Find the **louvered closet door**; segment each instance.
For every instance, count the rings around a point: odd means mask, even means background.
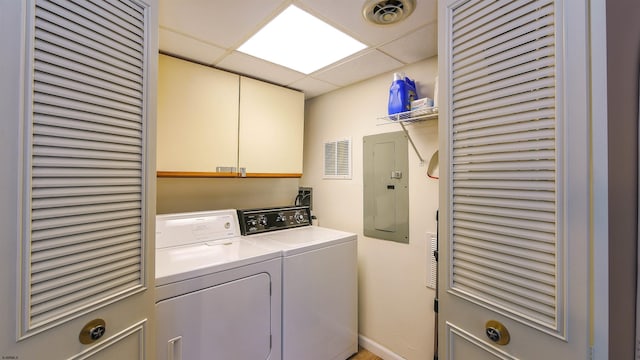
[[[155,89],[156,52],[153,2],[132,0],[79,1],[74,0],[33,0],[23,7],[23,24],[26,36],[25,109],[21,126],[24,136],[22,151],[21,267],[19,272],[18,329],[9,339],[20,339],[15,351],[1,354],[29,358],[64,358],[98,344],[106,348],[124,337],[136,356],[144,353],[144,328],[153,300],[144,290],[150,284],[146,258],[148,238],[153,232],[155,182],[154,153]],[[101,318],[107,322],[104,343],[81,345],[77,339],[83,324],[94,318]]]
[[[515,357],[524,359],[561,358],[558,354],[566,354],[573,358],[576,344],[584,345],[586,335],[588,200],[586,84],[585,60],[586,48],[582,39],[574,40],[585,33],[584,4],[565,9],[562,2],[547,0],[489,1],[488,0],[451,1],[440,10],[441,33],[446,39],[441,45],[440,53],[447,98],[441,120],[441,146],[446,152],[446,177],[441,177],[442,240],[445,250],[442,305],[447,358],[456,359]],[[500,345],[485,336],[485,322],[496,319],[506,326],[511,336],[510,344]]]

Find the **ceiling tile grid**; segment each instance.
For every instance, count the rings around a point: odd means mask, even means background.
[[[415,11],[406,19],[394,25],[377,25],[367,22],[361,13],[366,0],[254,0],[233,1],[211,0],[160,0],[160,51],[197,62],[303,91],[306,98],[311,98],[430,57],[437,55],[437,0],[416,0]],[[348,34],[367,45],[367,49],[308,75],[235,51],[242,44],[261,28],[291,4],[295,5]]]

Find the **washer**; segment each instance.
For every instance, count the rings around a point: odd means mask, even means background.
[[[256,245],[268,247],[282,252],[282,348],[283,360],[343,360],[357,352],[358,341],[357,320],[357,234],[350,233],[310,225],[310,213],[308,207],[285,207],[279,208],[240,210],[239,217],[243,234]]]
[[[158,215],[156,219],[156,276],[157,360],[233,359],[238,360],[281,360],[281,251],[271,248],[261,247],[240,237],[236,209],[202,212]]]

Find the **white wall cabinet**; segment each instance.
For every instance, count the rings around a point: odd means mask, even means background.
[[[245,168],[248,176],[257,176],[269,173],[276,175],[288,176],[302,173],[303,155],[304,107],[304,93],[245,77],[241,77],[240,86],[239,162],[239,168]]]
[[[216,167],[236,167],[238,158],[237,154],[238,140],[237,133],[238,129],[239,77],[240,76],[161,54],[159,58],[158,102],[157,171],[192,172],[216,172]]]
[[[302,153],[304,117],[304,94],[300,92],[160,54],[159,66],[158,123],[158,177],[300,177],[302,173]]]

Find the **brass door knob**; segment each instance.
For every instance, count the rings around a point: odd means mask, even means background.
[[[79,335],[79,341],[83,344],[89,344],[101,338],[105,334],[106,330],[106,322],[102,319],[94,319],[86,324],[82,329]]]
[[[495,343],[499,345],[507,345],[510,341],[510,335],[507,329],[503,324],[499,322],[494,320],[489,320],[485,325],[485,333],[490,340]]]

